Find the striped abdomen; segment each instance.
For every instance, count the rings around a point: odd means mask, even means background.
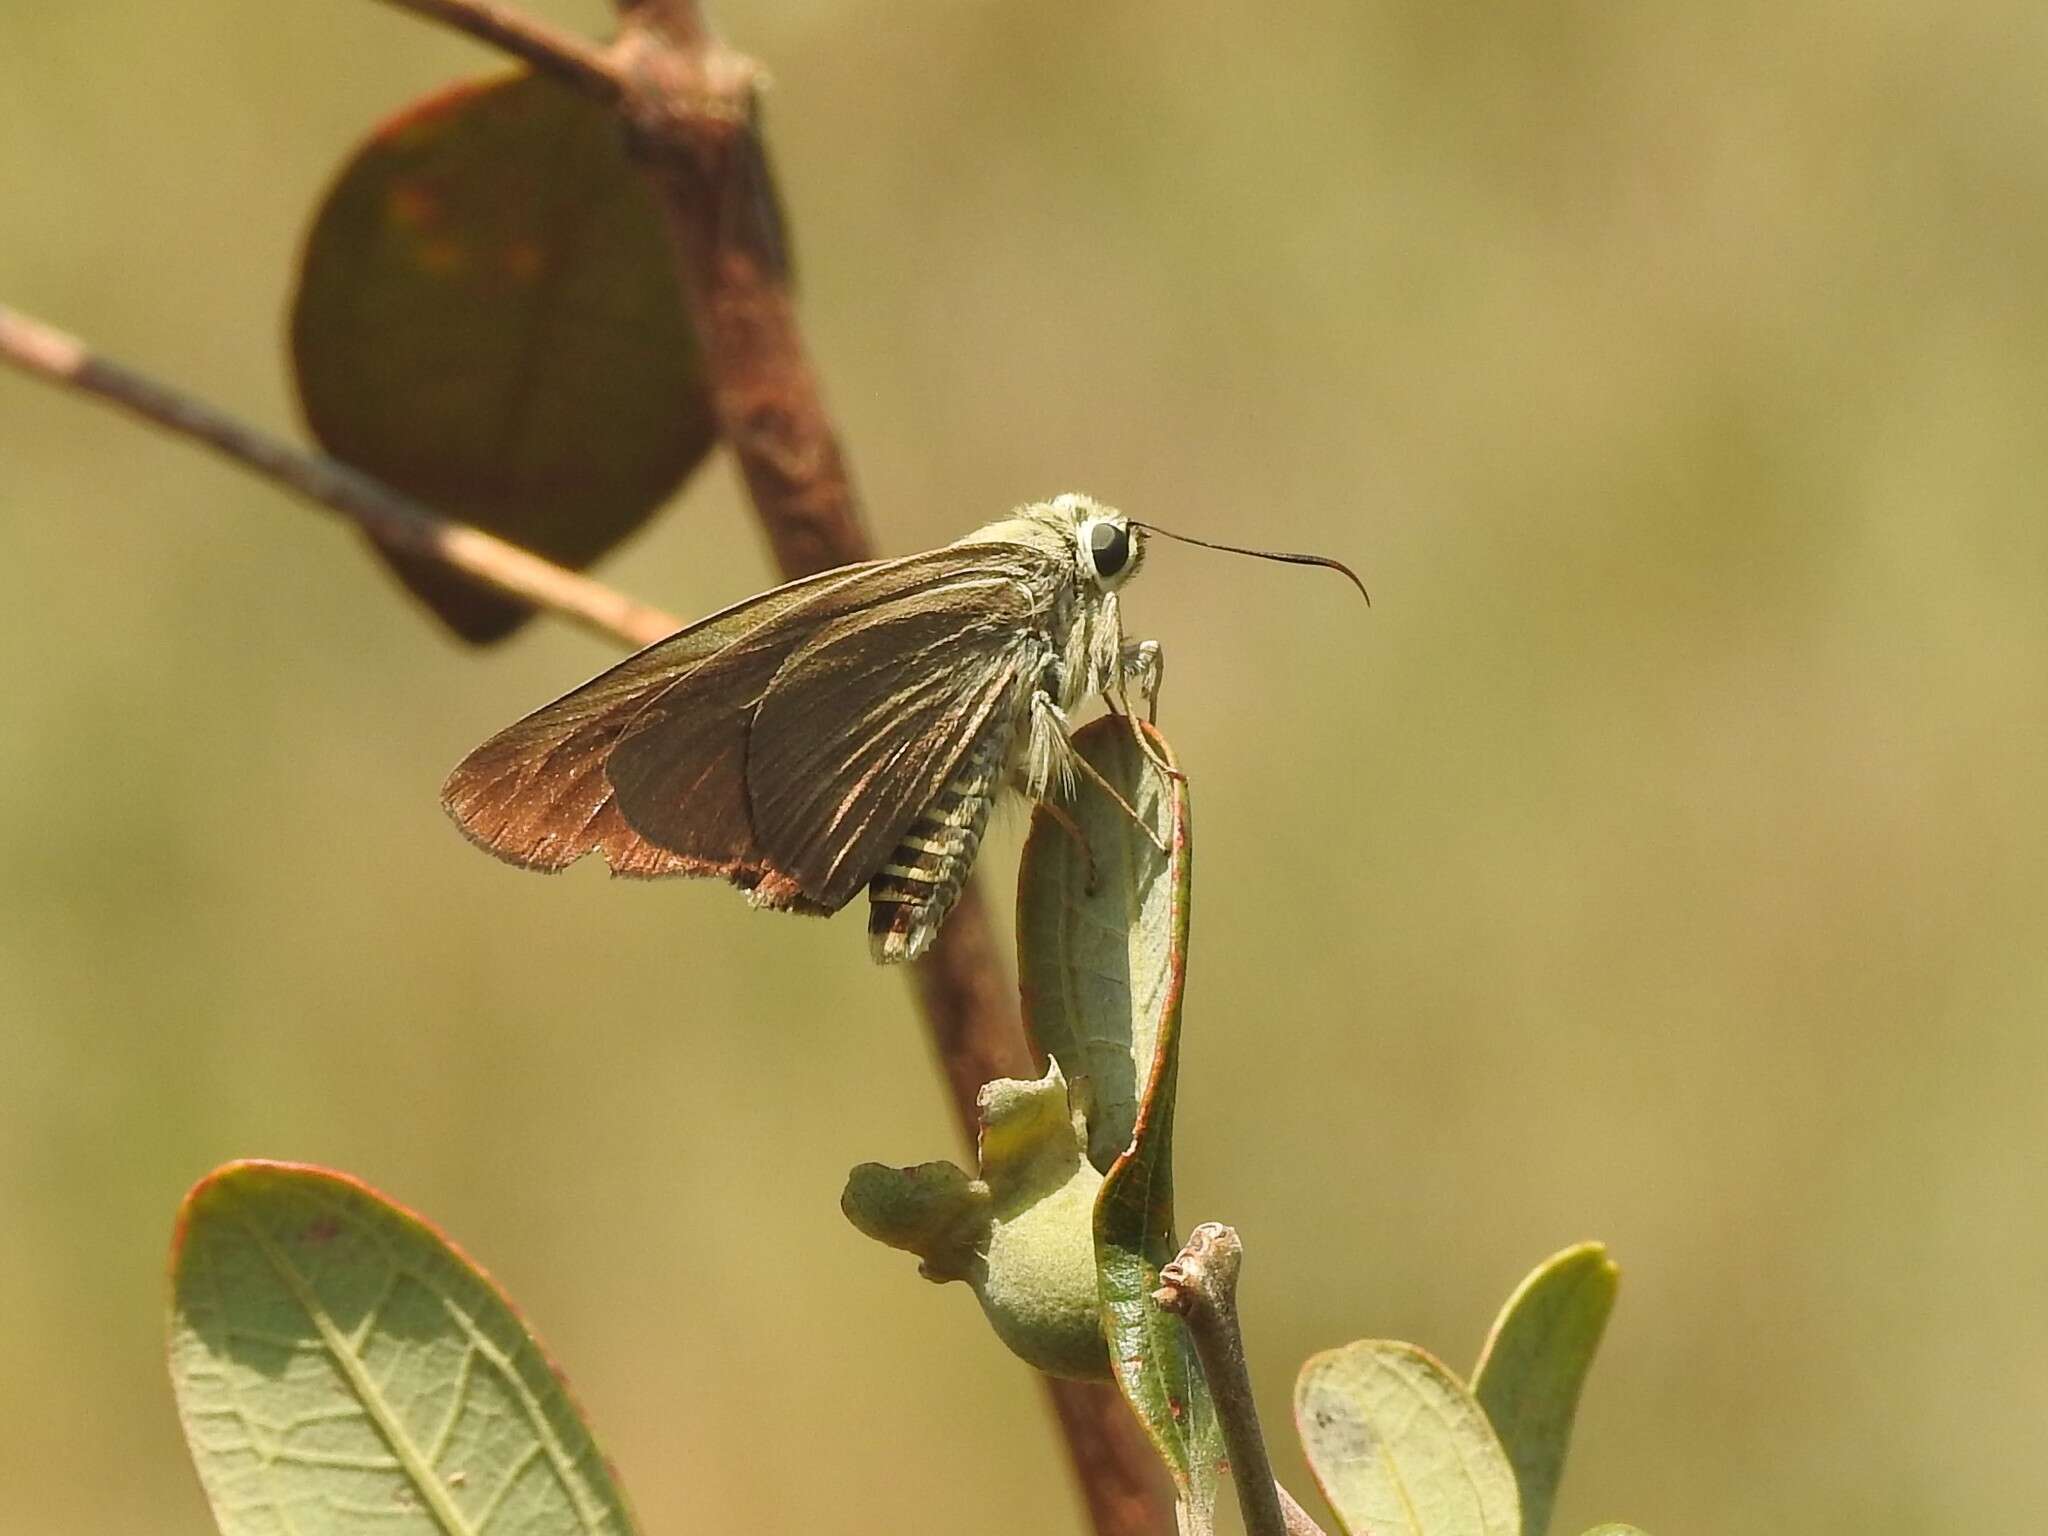
[[[892,857],[876,873],[869,884],[871,953],[878,964],[917,959],[926,950],[955,901],[972,868],[1004,770],[1010,731],[986,729],[958,770],[908,830]]]

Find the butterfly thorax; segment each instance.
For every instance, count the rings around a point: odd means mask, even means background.
[[[1028,661],[1019,669],[1017,688],[991,716],[939,794],[916,820],[869,885],[871,949],[883,963],[916,958],[926,949],[961,891],[973,863],[996,797],[1010,784],[1034,800],[1070,791],[1071,775],[1065,716],[1103,688],[1120,646],[1115,594],[1090,583],[1075,557],[1073,517],[1055,504],[1040,504],[969,534],[960,544],[1028,545],[1055,558],[1014,565],[1017,582],[1028,594],[1033,619],[1017,642]]]

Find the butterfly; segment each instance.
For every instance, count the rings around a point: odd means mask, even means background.
[[[928,949],[971,872],[995,800],[1010,787],[1037,803],[1068,796],[1089,768],[1070,747],[1072,713],[1093,697],[1130,716],[1130,690],[1154,702],[1164,663],[1157,642],[1125,640],[1118,592],[1143,564],[1146,534],[1160,531],[1083,495],[1028,504],[936,550],[828,570],[773,589],[678,631],[491,737],[457,765],[442,788],[443,805],[471,840],[511,863],[553,872],[598,851],[618,876],[723,876],[765,909],[829,915],[867,891],[871,955],[882,964],[915,959]],[[1287,560],[1349,569],[1318,556],[1269,555]]]

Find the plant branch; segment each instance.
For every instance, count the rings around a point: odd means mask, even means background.
[[[678,279],[708,361],[714,406],[780,570],[789,578],[873,556],[844,459],[796,322],[779,200],[758,130],[753,63],[715,40],[694,0],[617,0],[622,36],[607,50],[486,0],[386,0],[500,49],[618,108],[644,159],[676,245]],[[90,355],[72,339],[0,312],[9,323],[5,358],[47,378],[67,382],[213,447],[308,498],[342,512],[397,546],[447,562],[486,584],[638,647],[679,628],[674,619],[464,525],[442,519],[347,466],[279,444],[147,379]],[[986,906],[970,883],[912,980],[964,1136],[974,1138],[977,1090],[989,1077],[1036,1075]],[[1171,1529],[1171,1508],[1155,1456],[1120,1398],[1108,1387],[1054,1382],[1051,1393],[1097,1536],[1145,1536]]]
[[[1176,1531],[1176,1521],[1163,1467],[1122,1395],[1110,1384],[1042,1376],[1042,1380],[1060,1426],[1072,1472],[1081,1491],[1095,1536],[1159,1536]]]
[[[79,390],[216,451],[307,500],[336,511],[394,547],[448,564],[498,591],[570,619],[604,637],[639,649],[682,627],[677,618],[475,528],[440,515],[346,464],[275,440],[204,402],[94,353],[80,339],[0,305],[0,359],[42,379]]]
[[[1327,1536],[1323,1529],[1283,1486],[1276,1482],[1275,1486],[1288,1536]]]
[[[795,310],[780,199],[759,130],[755,65],[718,42],[695,0],[617,0],[622,30],[616,55],[623,69],[622,113],[634,132],[675,242],[680,283],[709,363],[715,409],[778,563],[787,577],[873,556],[845,459],[807,354]],[[978,1127],[977,1091],[990,1077],[1037,1075],[985,902],[970,882],[913,977],[926,1029],[948,1084],[961,1133],[971,1143]],[[1107,1385],[1047,1381],[1074,1473],[1098,1536],[1150,1536],[1172,1529],[1171,1505],[1158,1459],[1123,1400]]]
[[[1235,1301],[1235,1289],[1242,1261],[1242,1244],[1233,1228],[1211,1221],[1197,1226],[1177,1257],[1160,1270],[1161,1288],[1152,1294],[1157,1306],[1183,1317],[1214,1401],[1248,1536],[1291,1536],[1258,1420]],[[1307,1519],[1297,1504],[1293,1513]]]
[[[390,4],[453,28],[562,80],[595,99],[610,104],[621,95],[618,68],[608,51],[587,39],[490,0],[384,0]]]
[[[781,571],[787,578],[874,557],[875,547],[862,524],[850,473],[802,338],[790,284],[778,196],[757,129],[755,65],[715,39],[692,0],[621,0],[621,103],[674,239],[679,283],[706,354],[714,408]],[[1032,1060],[985,905],[970,890],[952,912],[930,954],[913,972],[920,1008],[949,1086],[958,1124],[970,1141],[976,1131],[978,1089],[989,1077],[1028,1075]]]
[[[645,29],[656,33],[676,47],[699,47],[710,37],[710,31],[696,0],[615,0],[615,6],[628,29]]]

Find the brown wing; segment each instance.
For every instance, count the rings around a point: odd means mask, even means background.
[[[940,730],[952,717],[933,692],[905,691],[927,665],[946,679],[949,659],[987,682],[993,636],[1019,637],[1037,593],[1064,573],[1051,556],[1023,544],[962,544],[868,567],[739,637],[641,705],[608,748],[603,767],[622,823],[643,842],[684,859],[678,872],[723,874],[751,890],[758,905],[833,911],[859,890],[867,875],[825,874],[818,850],[834,835],[830,818],[787,812],[777,795],[796,775],[846,791],[843,774],[849,770],[875,794],[916,797],[933,776],[909,745],[901,758],[862,755],[863,745],[890,752],[922,727],[935,733],[928,750],[965,748]],[[893,623],[925,610],[930,630],[902,632]],[[752,742],[765,719],[770,755],[759,755]],[[887,704],[901,695],[904,712],[891,717]],[[928,799],[897,819],[898,832]]]
[[[665,847],[644,838],[621,816],[605,772],[605,761],[624,731],[652,700],[734,645],[772,627],[785,616],[874,568],[870,565],[841,568],[791,583],[712,616],[638,653],[595,679],[493,736],[459,763],[442,788],[443,805],[466,834],[486,850],[513,863],[553,872],[594,851],[601,852],[615,874],[637,876],[762,873],[767,867],[748,839],[717,854]],[[795,647],[810,631],[802,626],[781,631],[781,651]],[[745,813],[736,779],[731,792]]]
[[[1021,699],[1050,648],[1034,625],[1030,594],[1009,576],[970,574],[847,616],[792,653],[773,678],[749,734],[746,779],[757,836],[814,901],[835,908],[862,890],[988,729],[1001,730],[1003,752]]]

